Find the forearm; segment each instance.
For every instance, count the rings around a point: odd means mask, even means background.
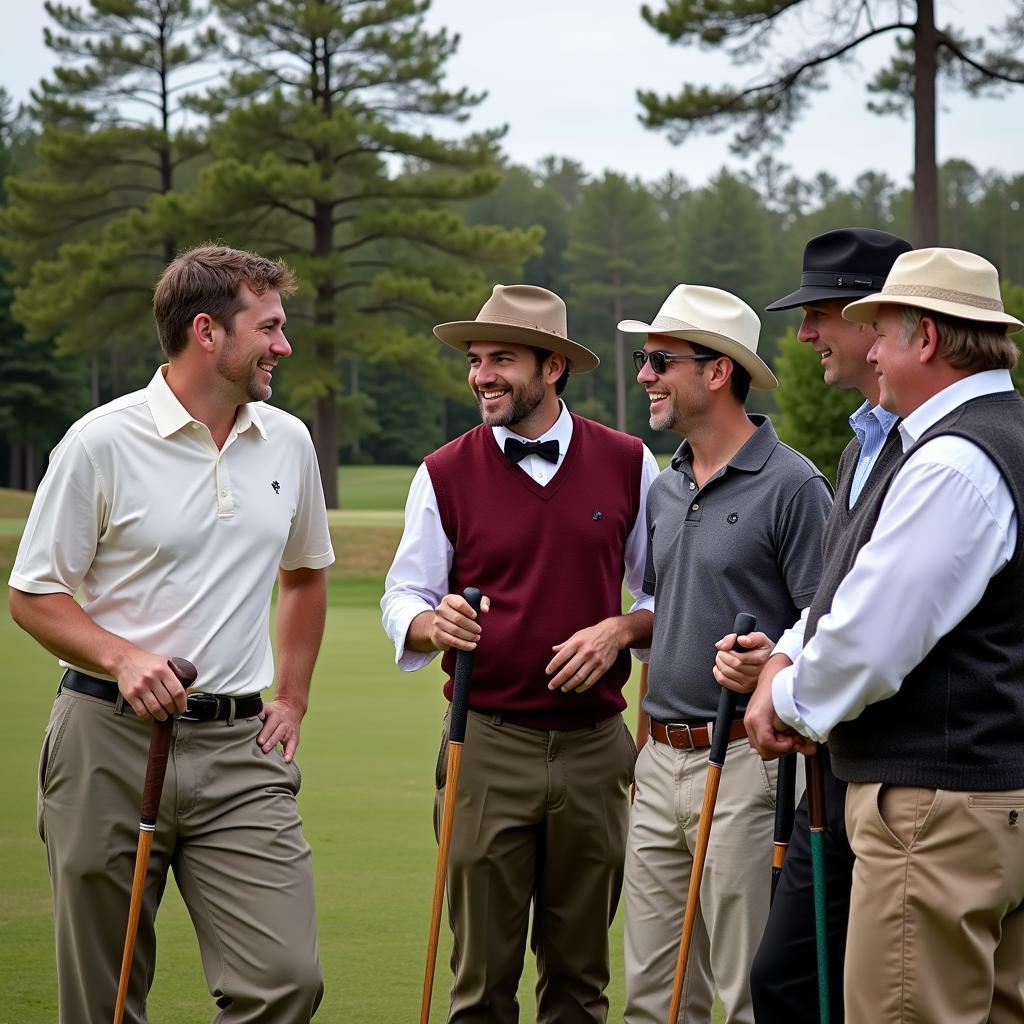
[[[277,629],[277,665],[274,700],[287,702],[304,714],[307,707],[311,679],[325,628],[327,586],[326,571],[318,569],[300,569],[281,573],[278,606]]]
[[[652,639],[654,616],[650,611],[641,609],[625,614],[611,617],[600,624],[610,628],[613,639],[620,650],[627,648],[649,648]]]
[[[406,636],[405,649],[422,653],[429,653],[437,650],[431,639],[431,625],[434,614],[433,610],[426,610],[415,616],[410,623]]]
[[[72,597],[64,593],[42,594],[31,594],[11,588],[10,593],[10,610],[13,620],[47,650],[59,658],[92,673],[118,678],[122,666],[138,649],[128,641],[99,627]]]

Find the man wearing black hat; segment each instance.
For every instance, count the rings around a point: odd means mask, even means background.
[[[823,543],[825,563],[835,554],[871,497],[893,473],[902,452],[898,432],[892,429],[899,417],[879,406],[879,383],[874,368],[865,358],[877,336],[870,325],[843,320],[842,309],[851,302],[881,288],[894,260],[912,247],[904,240],[882,231],[854,228],[831,231],[814,238],[806,245],[800,288],[765,307],[770,311],[803,307],[804,315],[797,337],[820,354],[825,383],[836,387],[857,389],[866,399],[849,419],[855,435],[842,454],[838,474],[836,499],[827,524]],[[818,1021],[817,965],[806,796],[799,803],[790,844],[769,919],[751,970],[751,989],[757,1022]],[[834,778],[826,747],[820,746],[828,829],[825,835],[831,1020],[843,1021],[842,980],[853,857],[846,835],[844,812],[846,784]],[[775,673],[795,661],[804,642],[807,614],[779,640],[757,684],[770,690]],[[738,677],[729,674],[743,660],[757,656],[721,652],[718,657],[719,672],[739,685]],[[781,750],[757,747],[764,758],[778,757]],[[759,713],[756,700],[746,722]]]

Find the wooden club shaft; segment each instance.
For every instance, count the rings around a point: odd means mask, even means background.
[[[455,741],[449,743],[445,790],[438,839],[438,856],[435,878],[420,1016],[420,1024],[428,1024],[443,902],[448,858],[452,836],[455,806],[461,763],[463,744]]]
[[[719,765],[709,763],[695,851],[689,884],[682,931],[668,1019],[669,1024],[677,1024],[680,1009],[684,977],[697,914],[699,910],[699,899],[701,883],[722,769]]]

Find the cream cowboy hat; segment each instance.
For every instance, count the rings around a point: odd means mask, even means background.
[[[737,297],[723,290],[706,286],[679,284],[670,294],[650,324],[632,320],[622,320],[617,328],[624,333],[663,334],[704,345],[731,358],[751,374],[751,387],[766,390],[778,388],[778,382],[771,370],[756,354],[761,321],[751,307]]]
[[[1005,325],[1009,334],[1024,329],[1024,323],[1005,312],[1001,299],[998,271],[994,265],[980,256],[966,251],[948,248],[926,248],[905,253],[896,259],[879,293],[869,295],[844,307],[842,315],[846,320],[871,324],[876,318],[879,306],[885,304],[910,306],[980,323]]]
[[[439,340],[464,353],[470,341],[501,342],[534,346],[563,354],[569,359],[571,372],[582,373],[595,369],[601,362],[594,352],[567,337],[567,317],[565,304],[561,298],[547,289],[530,285],[503,285],[497,284],[475,320],[443,323],[434,327],[433,332]]]

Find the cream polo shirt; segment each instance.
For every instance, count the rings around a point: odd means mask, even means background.
[[[29,593],[77,595],[86,613],[100,626],[155,654],[188,658],[198,669],[197,689],[228,695],[252,694],[269,686],[275,678],[269,626],[270,600],[278,569],[324,568],[334,561],[314,447],[302,421],[263,403],[242,406],[224,446],[218,450],[207,427],[191,418],[166,384],[162,367],[147,387],[93,410],[73,425],[51,455],[49,468],[36,494],[10,579],[10,587]]]

